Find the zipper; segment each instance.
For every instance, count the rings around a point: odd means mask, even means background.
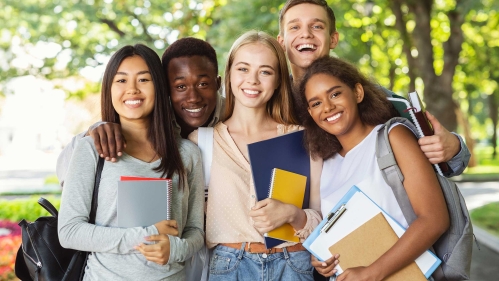
[[[24,246],[23,249],[23,253],[25,253],[25,255],[29,257],[38,268],[41,269],[42,265],[40,261],[40,259],[34,243],[31,237],[30,232],[28,227],[26,227],[26,232],[28,235],[28,237],[33,247],[33,249],[35,253],[36,257],[38,261],[39,262],[37,262],[24,251]]]

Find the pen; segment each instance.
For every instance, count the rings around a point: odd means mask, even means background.
[[[322,228],[320,232],[322,233],[325,232],[327,233],[333,225],[346,210],[345,204],[344,204],[340,206],[340,207],[336,212],[328,214],[328,219],[326,223]]]

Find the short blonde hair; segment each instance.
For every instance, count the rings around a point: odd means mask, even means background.
[[[232,116],[235,102],[235,98],[230,85],[230,72],[236,52],[243,46],[257,43],[262,44],[270,49],[274,53],[278,60],[278,81],[279,85],[270,99],[267,103],[267,111],[272,118],[277,122],[281,124],[298,124],[293,112],[293,102],[291,88],[290,77],[286,59],[284,52],[277,40],[265,32],[252,30],[240,36],[233,44],[229,52],[225,70],[225,78],[224,83],[226,95],[226,104],[224,121]]]

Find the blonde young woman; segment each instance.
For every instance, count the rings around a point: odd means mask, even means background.
[[[255,194],[248,155],[247,144],[268,139],[300,129],[292,112],[292,102],[289,75],[283,50],[275,39],[263,32],[249,31],[237,39],[231,48],[225,72],[225,86],[227,98],[225,120],[214,127],[214,148],[208,199],[206,233],[207,246],[214,249],[210,265],[210,280],[313,280],[310,255],[300,243],[284,243],[269,250],[265,250],[263,234],[285,223],[289,223],[295,228],[297,236],[304,240],[320,220],[318,183],[313,180],[319,177],[311,176],[311,209],[303,210],[276,200],[268,199],[257,202]],[[196,131],[189,136],[190,140],[197,142],[198,136]]]

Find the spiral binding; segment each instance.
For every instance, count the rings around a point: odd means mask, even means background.
[[[172,197],[172,180],[170,179],[168,179],[166,180],[167,184],[167,218],[165,219],[170,220],[171,220],[171,215]]]
[[[269,190],[267,198],[271,198],[271,197],[273,190],[275,176],[276,172],[276,168],[275,167],[272,171],[271,179],[269,187]]]

